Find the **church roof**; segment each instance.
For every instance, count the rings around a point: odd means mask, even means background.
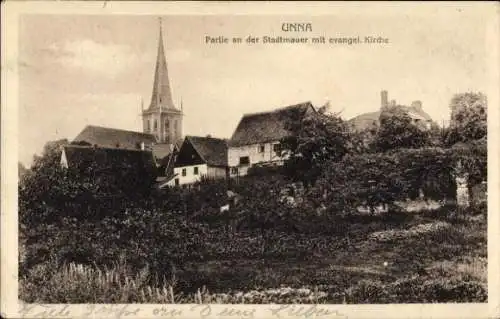
[[[149,145],[156,143],[156,139],[153,135],[145,133],[112,128],[98,126],[88,125],[82,131],[73,141],[73,143],[79,143],[83,142],[95,146],[109,148],[117,148],[133,150],[140,149],[142,143]]]
[[[285,137],[290,135],[291,133],[286,127],[286,123],[296,114],[303,117],[309,109],[314,110],[312,105],[309,101],[304,103],[298,104],[276,109],[272,111],[248,114],[245,114],[240,121],[229,142],[229,147],[234,147],[268,142],[280,140]]]
[[[207,165],[212,166],[227,166],[227,144],[226,140],[218,138],[208,137],[190,136],[186,136],[186,141],[189,141],[193,146],[199,155],[200,155]]]
[[[175,107],[173,102],[169,78],[167,65],[163,41],[161,22],[160,27],[158,47],[155,69],[153,87],[150,106],[149,106],[148,110],[156,109],[159,108],[169,110],[174,110],[178,111]]]

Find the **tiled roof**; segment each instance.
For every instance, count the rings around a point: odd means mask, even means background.
[[[88,125],[84,129],[73,141],[73,143],[85,142],[91,145],[97,145],[98,147],[111,148],[118,148],[134,150],[140,149],[142,143],[149,145],[156,143],[156,139],[153,135],[145,133],[98,126]]]
[[[262,143],[279,140],[290,135],[290,131],[286,127],[286,123],[295,116],[303,117],[309,109],[315,110],[310,102],[306,102],[297,105],[293,105],[267,112],[248,114],[244,115],[240,121],[228,144],[233,147]]]
[[[227,144],[226,140],[218,138],[208,137],[190,136],[186,136],[185,142],[189,141],[194,148],[206,163],[210,166],[227,166]]]

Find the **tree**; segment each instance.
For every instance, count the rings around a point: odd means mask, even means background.
[[[447,145],[451,145],[461,142],[466,143],[470,141],[482,139],[487,137],[487,97],[482,93],[477,93],[470,92],[466,93],[460,93],[454,95],[450,102],[451,116],[451,121],[445,137],[445,142]]]
[[[281,142],[283,152],[289,155],[289,159],[285,162],[285,170],[294,180],[303,181],[305,188],[313,185],[321,173],[325,164],[331,161],[338,161],[346,154],[357,149],[361,144],[355,143],[352,138],[353,134],[350,129],[347,123],[340,118],[337,114],[327,114],[328,108],[328,104],[307,116],[302,118],[299,113],[292,117],[286,127],[293,133],[290,136],[283,138]]]
[[[272,242],[272,233],[278,231],[285,231],[295,230],[294,218],[291,208],[284,204],[281,199],[284,187],[284,183],[278,176],[269,176],[259,179],[249,179],[241,182],[238,186],[237,191],[242,197],[236,217],[238,221],[238,229],[254,229],[259,231],[262,243],[261,253],[265,254],[270,249]]]
[[[23,176],[19,183],[19,215],[21,223],[26,224],[35,224],[42,220],[51,214],[49,207],[56,207],[61,197],[61,191],[64,186],[64,172],[60,166],[60,148],[69,143],[66,139],[63,139],[46,143],[44,147],[41,155],[35,155],[32,166]]]
[[[409,116],[401,106],[396,106],[383,110],[380,115],[380,126],[375,137],[373,146],[375,150],[384,152],[392,149],[403,148],[419,148],[430,144],[430,132],[425,129],[414,124]]]

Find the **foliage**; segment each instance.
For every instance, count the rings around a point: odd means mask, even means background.
[[[284,193],[290,183],[280,174],[269,174],[257,171],[230,186],[242,199],[223,212],[220,208],[228,202],[228,183],[220,180],[204,180],[188,188],[174,187],[163,192],[149,193],[138,188],[137,194],[130,194],[131,189],[116,187],[125,181],[120,176],[95,180],[92,167],[86,172],[59,169],[57,152],[48,150],[25,176],[20,186],[20,218],[25,239],[26,257],[20,266],[24,296],[28,299],[66,301],[65,294],[73,295],[79,302],[121,300],[133,302],[172,300],[170,286],[177,282],[175,297],[181,292],[192,292],[204,285],[218,288],[257,289],[259,293],[251,294],[254,302],[303,302],[313,294],[297,296],[292,293],[286,298],[276,297],[270,292],[260,293],[263,287],[277,287],[282,284],[300,287],[326,283],[332,287],[319,289],[329,293],[322,301],[338,301],[345,297],[348,302],[483,300],[485,292],[476,281],[465,278],[450,278],[440,281],[432,276],[416,280],[409,276],[422,269],[422,265],[438,259],[451,259],[463,252],[485,254],[485,223],[465,216],[459,220],[446,213],[410,214],[391,207],[387,214],[362,215],[355,209],[360,205],[391,205],[396,201],[417,197],[421,188],[426,198],[445,199],[454,196],[456,163],[460,161],[460,173],[468,173],[470,183],[485,180],[487,151],[485,143],[475,142],[468,145],[455,145],[452,149],[432,148],[391,150],[384,153],[352,154],[348,152],[341,157],[320,156],[319,178],[314,186],[301,195]],[[348,269],[348,265],[379,264],[388,256],[401,265],[382,271],[374,267],[361,274]],[[433,219],[443,220],[454,226],[430,232],[418,232],[419,236],[406,236],[409,232],[422,229],[417,224],[431,224]],[[211,302],[241,301],[241,295],[208,294],[202,299]],[[406,234],[399,240],[373,240],[369,234],[391,230],[398,234]],[[106,275],[97,269],[115,267],[118,259],[128,266],[115,271],[120,275]],[[68,263],[77,263],[91,267],[77,275]],[[191,295],[175,298],[175,303],[201,299]],[[292,205],[285,200],[290,197],[297,199],[302,196],[304,200]],[[412,293],[409,289],[417,283],[427,287]],[[66,288],[61,283],[73,278],[74,282]],[[331,270],[332,264],[340,265],[342,272]],[[327,142],[318,137],[316,146]],[[137,280],[135,289],[126,284]],[[396,285],[389,284],[397,279],[402,279]],[[361,283],[369,277],[373,282]],[[318,273],[314,267],[323,267]],[[437,295],[431,291],[444,291]]]
[[[359,206],[367,206],[372,208],[382,205],[391,205],[398,201],[404,201],[417,198],[421,191],[426,199],[443,200],[454,199],[456,194],[456,187],[455,176],[466,172],[469,176],[469,185],[473,185],[486,179],[486,166],[487,154],[485,145],[472,145],[458,149],[446,149],[431,147],[427,148],[394,150],[386,153],[378,153],[358,155],[349,155],[339,162],[331,163],[317,183],[314,189],[314,196],[309,197],[316,202],[316,207],[322,203],[327,206],[328,211],[338,213],[352,213]],[[461,166],[456,165],[460,162]]]
[[[450,102],[451,114],[451,122],[446,134],[445,139],[446,145],[452,145],[459,142],[467,142],[484,138],[487,136],[487,97],[482,93],[467,92],[454,95]]]
[[[288,122],[287,127],[293,134],[287,137],[283,138],[281,142],[284,153],[289,155],[289,159],[286,161],[285,168],[289,175],[295,180],[302,181],[306,187],[313,185],[321,173],[323,167],[327,162],[340,160],[346,154],[354,151],[362,146],[353,142],[352,133],[347,123],[340,118],[337,114],[327,114],[328,106],[325,106],[310,114],[302,118],[298,113]]]
[[[269,232],[274,231],[287,230],[295,225],[291,207],[285,205],[281,199],[283,195],[282,193],[285,183],[278,177],[272,177],[246,180],[239,184],[236,190],[242,197],[242,199],[238,206],[238,223],[240,229],[259,229],[263,244],[262,250],[264,253],[269,245]]]
[[[20,222],[27,226],[36,225],[42,222],[51,223],[65,217],[77,218],[79,220],[94,220],[106,215],[112,215],[128,205],[142,201],[149,196],[155,177],[154,172],[133,167],[131,163],[123,164],[117,157],[105,170],[94,162],[86,163],[80,167],[65,169],[60,166],[61,147],[69,143],[65,140],[46,143],[42,156],[36,156],[30,170],[25,173],[19,184],[19,194]]]
[[[261,253],[258,232],[238,232],[234,239],[226,239],[223,231],[218,232],[212,227],[194,225],[183,230],[185,236],[179,240],[191,242],[181,245],[172,240],[160,249],[171,248],[170,255],[184,255],[174,276],[165,274],[166,280],[153,276],[155,270],[148,264],[132,265],[130,256],[116,256],[108,266],[99,265],[98,254],[108,257],[112,250],[130,254],[135,243],[126,241],[109,244],[117,239],[115,234],[99,241],[90,236],[90,240],[103,248],[92,252],[96,262],[81,266],[62,264],[50,259],[20,272],[20,299],[31,302],[126,302],[171,302],[172,298],[177,303],[315,303],[319,302],[332,303],[479,302],[486,300],[486,224],[484,219],[476,220],[471,217],[463,224],[455,224],[447,229],[422,233],[418,236],[405,236],[390,242],[372,240],[369,234],[386,230],[413,228],[421,223],[427,224],[434,219],[416,213],[415,219],[395,224],[388,224],[375,216],[368,222],[347,224],[344,233],[350,235],[350,243],[339,236],[291,233],[271,233],[270,245],[265,255]],[[157,242],[147,242],[135,252],[139,259],[153,260],[158,251],[150,249],[166,239],[160,237]],[[79,247],[87,249],[80,237],[68,235],[67,240],[73,240],[72,249]],[[170,216],[159,228],[153,228],[151,232],[168,231]],[[138,227],[145,229],[155,223],[163,223],[160,218]],[[434,215],[448,222],[445,212],[439,211]],[[170,268],[165,261],[157,270]],[[44,256],[57,252],[59,248],[55,247]],[[203,234],[192,241],[189,236]],[[91,229],[89,224],[87,230],[83,236],[88,235]],[[388,267],[383,267],[384,260],[389,262]],[[52,244],[48,241],[42,243],[48,247]],[[200,254],[198,259],[187,257]],[[102,229],[98,223],[94,228]],[[211,289],[201,289],[205,285]],[[180,227],[173,224],[172,229]]]
[[[345,294],[347,303],[417,303],[426,303],[467,302],[483,302],[487,301],[487,291],[482,283],[466,278],[441,278],[426,280],[417,276],[404,278],[390,284],[384,284],[378,281],[363,280],[356,285],[348,289]]]
[[[405,112],[401,106],[395,106],[383,110],[380,115],[380,126],[373,142],[373,147],[375,150],[384,152],[388,150],[400,148],[417,148],[430,145],[430,135],[429,131],[413,123],[411,117]]]

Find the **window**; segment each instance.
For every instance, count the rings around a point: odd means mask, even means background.
[[[182,170],[182,176],[186,176],[186,170],[184,167]]]
[[[158,125],[156,124],[158,124],[156,119],[155,121],[154,119],[154,129],[156,132]]]
[[[240,159],[239,164],[242,165],[246,165],[250,164],[250,161],[248,156],[244,156],[246,157],[240,157]]]
[[[166,118],[164,126],[164,129],[167,133],[169,130],[169,120],[167,119]]]
[[[273,146],[273,150],[276,154],[277,155],[279,156],[281,152],[281,145],[279,144],[274,144]]]
[[[147,120],[147,130],[146,128],[147,132],[151,131],[151,125],[150,120]]]
[[[194,175],[198,175],[198,167],[194,167]]]
[[[265,149],[265,145],[263,144],[262,144],[258,146],[258,152],[260,153],[264,153]]]
[[[177,177],[175,180],[175,186],[179,186],[179,180]]]
[[[178,124],[177,120],[174,120],[174,132],[177,132],[178,128]]]
[[[232,167],[231,170],[231,174],[236,175],[238,174],[238,168],[236,167]]]

